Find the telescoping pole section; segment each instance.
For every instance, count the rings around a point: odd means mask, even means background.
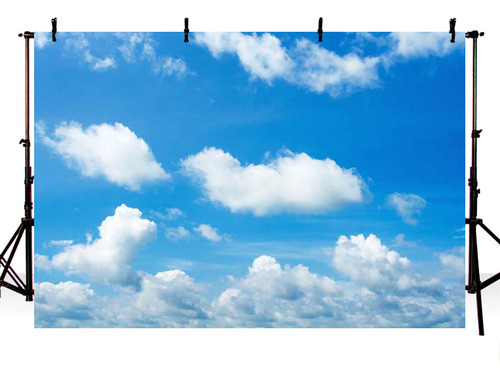
[[[32,216],[33,203],[32,200],[32,186],[34,178],[31,173],[30,158],[30,95],[29,91],[30,87],[30,69],[29,65],[30,61],[30,39],[34,38],[34,33],[24,32],[25,44],[25,145],[25,207],[25,228],[26,232],[25,236],[26,248],[26,301],[33,301],[33,269],[32,260],[33,256],[32,251],[32,231],[34,223]]]

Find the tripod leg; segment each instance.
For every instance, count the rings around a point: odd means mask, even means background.
[[[484,334],[483,314],[482,309],[481,286],[480,276],[478,256],[477,237],[475,225],[470,230],[470,239],[472,251],[471,252],[471,258],[472,265],[469,267],[472,272],[472,286],[476,294],[476,298],[477,312],[479,335],[481,336],[485,335]]]
[[[1,275],[0,276],[0,281],[3,281],[9,269],[18,246],[24,231],[23,224],[19,230],[19,231],[15,242],[10,255],[4,267],[4,269]]]
[[[6,246],[0,255],[0,259],[3,259],[4,257],[4,256],[20,231],[23,226],[23,223],[21,223],[21,224],[15,232]]]
[[[478,290],[476,294],[477,312],[478,319],[478,323],[479,335],[482,336],[484,335],[484,331],[483,318],[482,309],[481,290]]]
[[[28,224],[25,228],[26,234],[25,238],[26,244],[26,301],[33,301],[33,276],[32,253],[32,226]]]

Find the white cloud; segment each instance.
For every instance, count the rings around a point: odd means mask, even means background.
[[[99,238],[84,244],[76,244],[65,247],[62,252],[55,255],[52,260],[52,265],[56,268],[62,270],[69,275],[73,274],[85,276],[91,280],[107,284],[115,283],[127,286],[138,286],[138,278],[132,267],[138,251],[148,242],[155,238],[157,229],[156,224],[146,219],[141,218],[142,214],[138,209],[130,208],[123,204],[116,208],[114,215],[107,217],[99,227]]]
[[[36,297],[35,308],[35,319],[37,327],[76,327],[80,325],[85,321],[92,319],[93,306],[91,302],[94,294],[89,284],[82,284],[68,281],[56,284],[44,282],[35,285],[35,293]]]
[[[454,279],[452,283],[442,283],[431,276],[426,279],[414,270],[410,261],[384,246],[375,235],[367,236],[340,237],[332,253],[335,268],[351,281],[335,280],[331,277],[312,272],[303,265],[281,265],[274,257],[263,255],[256,258],[246,274],[240,278],[228,277],[229,285],[210,303],[206,301],[207,287],[199,284],[184,272],[177,269],[155,274],[138,273],[140,285],[136,291],[120,288],[113,297],[95,296],[88,285],[69,282],[56,285],[45,283],[36,286],[36,326],[135,327],[381,327],[458,327],[464,325],[463,280]],[[438,274],[456,265],[456,260],[449,255],[458,256],[460,252],[453,250],[438,256],[444,267]]]
[[[194,38],[196,43],[209,49],[210,53],[217,59],[224,54],[236,55],[244,69],[249,73],[252,79],[259,78],[270,84],[277,79],[282,79],[289,83],[301,86],[318,93],[326,92],[333,97],[343,96],[359,89],[376,87],[379,83],[378,70],[382,66],[387,69],[395,62],[395,58],[402,60],[409,58],[426,57],[430,55],[443,56],[450,53],[463,43],[463,38],[458,38],[456,44],[449,44],[449,33],[393,33],[379,37],[368,33],[356,34],[352,51],[344,55],[340,55],[304,38],[298,39],[287,50],[278,38],[268,33],[261,34],[223,33],[197,33]],[[374,44],[380,51],[376,56],[362,56],[362,47],[367,42]]]
[[[35,268],[44,271],[50,271],[52,268],[52,264],[48,256],[37,254],[35,252],[34,259],[34,264]]]
[[[388,206],[395,209],[398,214],[403,220],[407,224],[414,225],[418,222],[415,216],[420,214],[422,209],[426,206],[427,202],[422,198],[415,194],[404,194],[396,192],[387,196],[386,201]]]
[[[68,166],[75,166],[85,177],[104,177],[109,181],[132,190],[140,190],[142,185],[170,178],[170,174],[167,174],[155,159],[147,143],[127,127],[120,123],[92,125],[85,129],[78,123],[73,121],[69,123],[63,123],[56,127],[52,137],[46,135],[43,125],[38,123],[37,130],[41,137],[42,142],[63,158]]]
[[[131,303],[134,307],[129,313],[125,315],[125,323],[130,326],[145,325],[149,325],[157,327],[196,327],[202,321],[207,318],[204,309],[206,305],[200,295],[200,287],[196,285],[194,280],[181,270],[176,269],[171,271],[160,272],[155,275],[145,275],[143,278],[140,292],[131,297]],[[118,308],[122,307],[117,303]]]
[[[392,242],[392,246],[397,247],[415,247],[416,245],[416,243],[415,242],[407,241],[404,234],[399,234],[397,235],[396,235]]]
[[[175,241],[185,238],[189,237],[191,232],[182,226],[180,226],[176,228],[167,228],[165,234],[165,235],[168,240]]]
[[[234,280],[234,284],[223,292],[212,304],[216,325],[245,327],[258,326],[278,326],[283,327],[292,326],[296,327],[303,326],[311,327],[321,325],[321,320],[328,319],[334,323],[341,322],[343,316],[337,300],[342,292],[333,279],[310,272],[307,267],[300,265],[293,267],[287,266],[283,267],[271,256],[261,256],[255,259],[246,276],[238,280]]]
[[[117,67],[114,60],[111,56],[107,56],[103,58],[99,58],[93,55],[90,50],[90,46],[87,38],[85,33],[72,33],[69,38],[65,39],[65,46],[69,51],[74,52],[80,54],[83,60],[90,65],[91,68],[95,70],[105,70]]]
[[[462,283],[464,279],[465,275],[465,250],[463,246],[460,246],[441,253],[438,255],[441,265],[443,269],[443,274],[450,278],[458,280]]]
[[[408,32],[402,32],[400,33],[390,33],[389,38],[394,42],[394,47],[391,54],[400,56],[404,58],[425,58],[432,55],[441,57],[448,54],[456,49],[457,45],[462,45],[463,39],[458,37],[456,44],[450,44],[450,33],[442,33],[430,32],[426,33],[420,32],[416,33]]]
[[[180,162],[186,174],[199,181],[208,199],[229,208],[232,212],[251,212],[257,216],[282,213],[316,214],[339,208],[348,204],[361,202],[363,198],[364,181],[355,173],[354,169],[343,169],[330,159],[319,160],[302,153],[285,152],[267,163],[242,166],[240,162],[230,154],[210,146]]]
[[[80,284],[69,281],[55,285],[47,282],[35,285],[36,298],[35,309],[35,326],[40,327],[194,327],[203,326],[207,317],[205,310],[208,305],[200,296],[200,288],[193,279],[180,270],[171,270],[155,274],[141,274],[140,285],[137,292],[122,292],[112,297],[95,296],[93,291],[88,284]]]
[[[139,46],[144,43],[145,39],[151,39],[144,33],[116,33],[116,35],[122,42],[117,49],[119,50],[126,62],[131,63],[136,62],[136,51]]]
[[[177,208],[166,208],[164,212],[160,211],[150,211],[150,214],[154,216],[156,218],[160,220],[164,220],[171,221],[176,220],[185,215],[183,211]]]
[[[372,234],[365,238],[363,234],[349,237],[344,236],[340,236],[336,244],[333,255],[333,265],[339,272],[347,276],[354,282],[372,290],[382,290],[392,292],[436,292],[440,283],[438,279],[423,280],[420,275],[413,270],[411,263],[406,257],[402,257],[395,251],[391,250],[386,246],[382,244],[379,238]]]
[[[152,42],[146,42],[143,47],[142,59],[150,62],[152,66],[153,71],[157,74],[168,75],[175,75],[179,78],[187,73],[187,66],[183,59],[179,58],[174,58],[169,56],[165,57],[158,57],[154,48]]]
[[[311,90],[319,93],[326,92],[335,97],[350,93],[353,89],[375,87],[378,83],[378,68],[381,61],[380,57],[361,57],[355,53],[351,53],[341,56],[310,41],[305,39],[297,40],[294,50],[294,57],[298,63],[299,68],[290,79],[290,80],[306,87]]]
[[[167,208],[166,211],[166,215],[165,215],[168,220],[174,220],[184,215],[184,214],[181,209],[175,208]]]
[[[73,240],[52,240],[46,243],[43,243],[43,247],[45,248],[50,247],[61,247],[73,244]]]
[[[333,267],[352,281],[346,287],[347,298],[352,297],[355,303],[349,306],[351,318],[356,326],[374,326],[383,327],[398,326],[402,327],[463,326],[464,322],[464,305],[461,287],[454,284],[444,283],[438,278],[428,274],[425,276],[416,272],[410,260],[389,249],[374,235],[370,235],[366,238],[362,235],[348,237],[342,236],[338,239],[333,255]]]
[[[51,34],[47,32],[37,32],[36,31],[34,40],[36,48],[41,49],[45,47],[51,40]]]
[[[286,77],[291,71],[295,65],[278,38],[270,34],[266,33],[259,36],[256,34],[249,35],[240,33],[196,33],[194,41],[198,44],[207,47],[215,58],[219,58],[223,53],[236,54],[245,70],[250,74],[252,78],[260,78],[271,84],[274,79]]]
[[[217,229],[210,226],[211,225],[205,224],[200,224],[197,228],[193,229],[196,231],[203,237],[208,240],[216,242],[218,242],[222,240],[222,238],[218,233]]]

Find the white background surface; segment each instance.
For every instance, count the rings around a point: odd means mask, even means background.
[[[486,337],[478,337],[474,296],[467,296],[467,329],[287,329],[225,330],[221,329],[189,330],[84,329],[44,330],[33,328],[33,303],[25,303],[23,297],[4,289],[0,309],[0,377],[67,379],[103,379],[156,378],[193,379],[207,378],[226,379],[359,379],[363,377],[393,379],[483,378],[498,373],[500,361],[500,282],[483,291]],[[183,17],[189,17],[191,31],[316,31],[318,17],[324,17],[324,31],[448,31],[448,18],[457,17],[457,32],[478,29],[487,35],[479,40],[478,127],[485,130],[479,142],[479,215],[493,231],[500,233],[500,180],[497,163],[500,157],[500,121],[497,117],[500,99],[496,94],[500,84],[499,56],[500,26],[494,6],[464,1],[342,1],[201,1],[175,2],[144,0],[131,5],[121,1],[2,1],[0,25],[0,245],[5,245],[23,216],[23,149],[17,144],[24,135],[24,40],[16,36],[23,31],[51,31],[51,17],[58,17],[58,31],[183,31]],[[479,242],[481,270],[484,274],[500,272],[500,247],[482,233]],[[471,44],[467,42],[467,125],[470,130],[470,76]],[[464,189],[471,157],[468,152],[464,173]],[[15,264],[22,270],[22,248]],[[470,150],[470,131],[464,137]]]

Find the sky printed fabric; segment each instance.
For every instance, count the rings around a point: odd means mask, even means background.
[[[314,33],[193,33],[187,45],[181,33],[58,33],[58,43],[53,45],[48,34],[35,34],[35,202],[37,222],[35,240],[35,327],[464,327],[464,188],[465,70],[463,34],[457,34],[455,45],[450,43],[448,33],[325,33],[321,44]]]

